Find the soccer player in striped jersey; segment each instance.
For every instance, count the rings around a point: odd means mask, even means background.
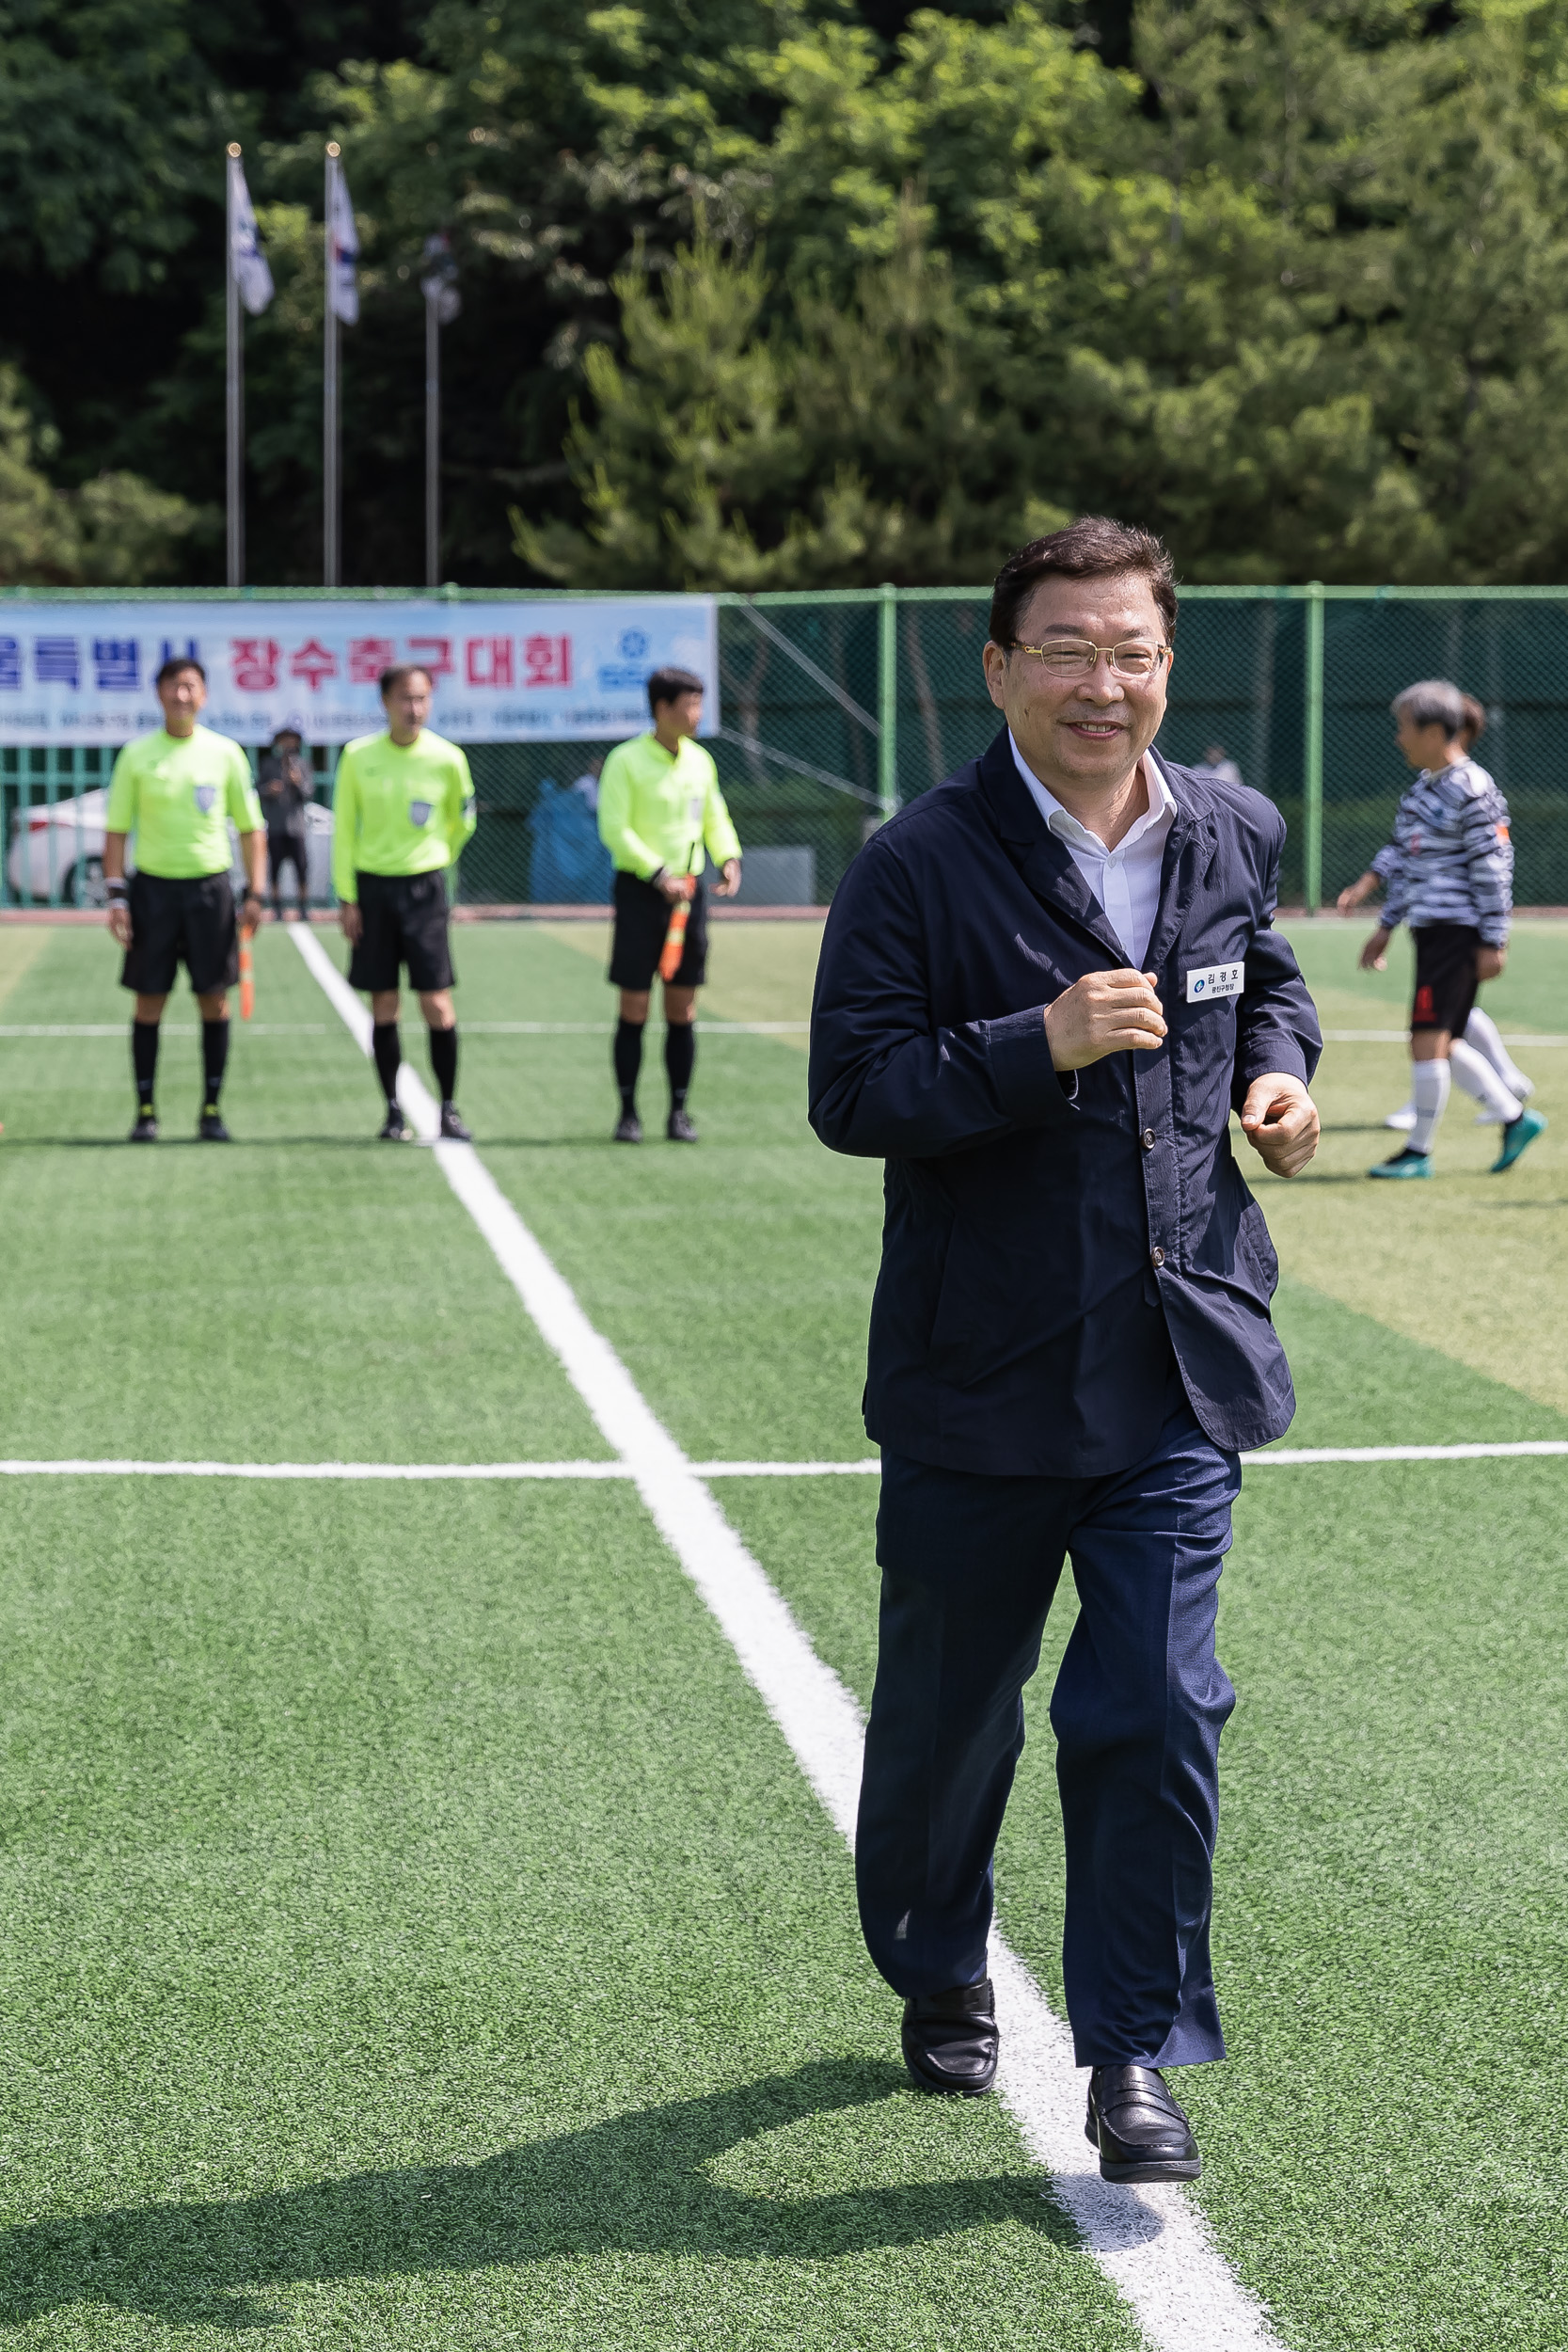
[[[1515,1064],[1495,1023],[1478,1003],[1472,1009],[1465,1028],[1464,1042],[1487,1062],[1517,1102],[1524,1103],[1535,1092],[1534,1082]],[[1392,841],[1380,851],[1365,874],[1338,897],[1338,913],[1348,914],[1383,888],[1398,862],[1399,852]],[[1464,718],[1456,737],[1469,755],[1486,724],[1486,714],[1480,701],[1465,693],[1461,697]],[[1386,1116],[1384,1125],[1405,1134],[1414,1130],[1418,1116],[1413,1094],[1402,1107]],[[1503,1113],[1483,1104],[1475,1117],[1477,1125],[1497,1124]]]
[[[1512,906],[1513,856],[1507,806],[1492,777],[1470,757],[1460,734],[1465,716],[1461,691],[1449,681],[1426,680],[1403,690],[1393,703],[1400,749],[1418,773],[1396,814],[1382,921],[1361,951],[1363,969],[1385,969],[1388,938],[1401,919],[1411,929],[1418,962],[1410,1034],[1416,1122],[1405,1149],[1369,1171],[1372,1176],[1403,1180],[1433,1175],[1432,1147],[1453,1077],[1503,1125],[1502,1143],[1493,1172],[1511,1168],[1547,1122],[1524,1105],[1464,1036],[1479,983],[1503,970]]]

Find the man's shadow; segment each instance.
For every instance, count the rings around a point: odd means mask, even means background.
[[[0,2327],[20,2327],[50,2311],[87,2302],[179,2324],[239,2330],[288,2325],[287,2315],[257,2300],[257,2292],[300,2282],[482,2269],[612,2251],[817,2260],[866,2249],[911,2244],[1006,2218],[1034,2228],[1068,2249],[1079,2241],[1035,2171],[784,2198],[747,2194],[715,2184],[703,2168],[733,2146],[810,2116],[881,2102],[908,2089],[903,2072],[879,2060],[827,2059],[709,2096],[670,2103],[508,2151],[479,2163],[366,2172],[232,2201],[166,2203],[24,2225],[0,2233]]]

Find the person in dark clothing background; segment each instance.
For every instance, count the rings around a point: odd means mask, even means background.
[[[295,873],[300,920],[309,920],[308,839],[304,809],[314,800],[310,771],[302,755],[302,739],[296,731],[285,728],[277,733],[259,762],[258,789],[266,826],[268,861],[274,913],[278,920],[284,919],[280,878],[283,866],[292,865]]]

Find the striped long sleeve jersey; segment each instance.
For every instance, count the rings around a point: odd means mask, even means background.
[[[1373,858],[1372,868],[1386,884],[1382,919],[1390,930],[1402,921],[1413,929],[1438,923],[1459,923],[1476,928],[1485,945],[1505,946],[1512,909],[1513,858],[1508,806],[1490,773],[1467,758],[1437,771],[1421,771],[1400,803],[1390,842]]]

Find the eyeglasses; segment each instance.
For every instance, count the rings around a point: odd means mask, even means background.
[[[1171,649],[1167,644],[1152,644],[1140,641],[1127,641],[1108,648],[1087,642],[1068,639],[1041,647],[1015,642],[1012,648],[1034,658],[1052,679],[1066,682],[1091,676],[1102,653],[1114,675],[1131,681],[1148,680],[1169,657]]]

